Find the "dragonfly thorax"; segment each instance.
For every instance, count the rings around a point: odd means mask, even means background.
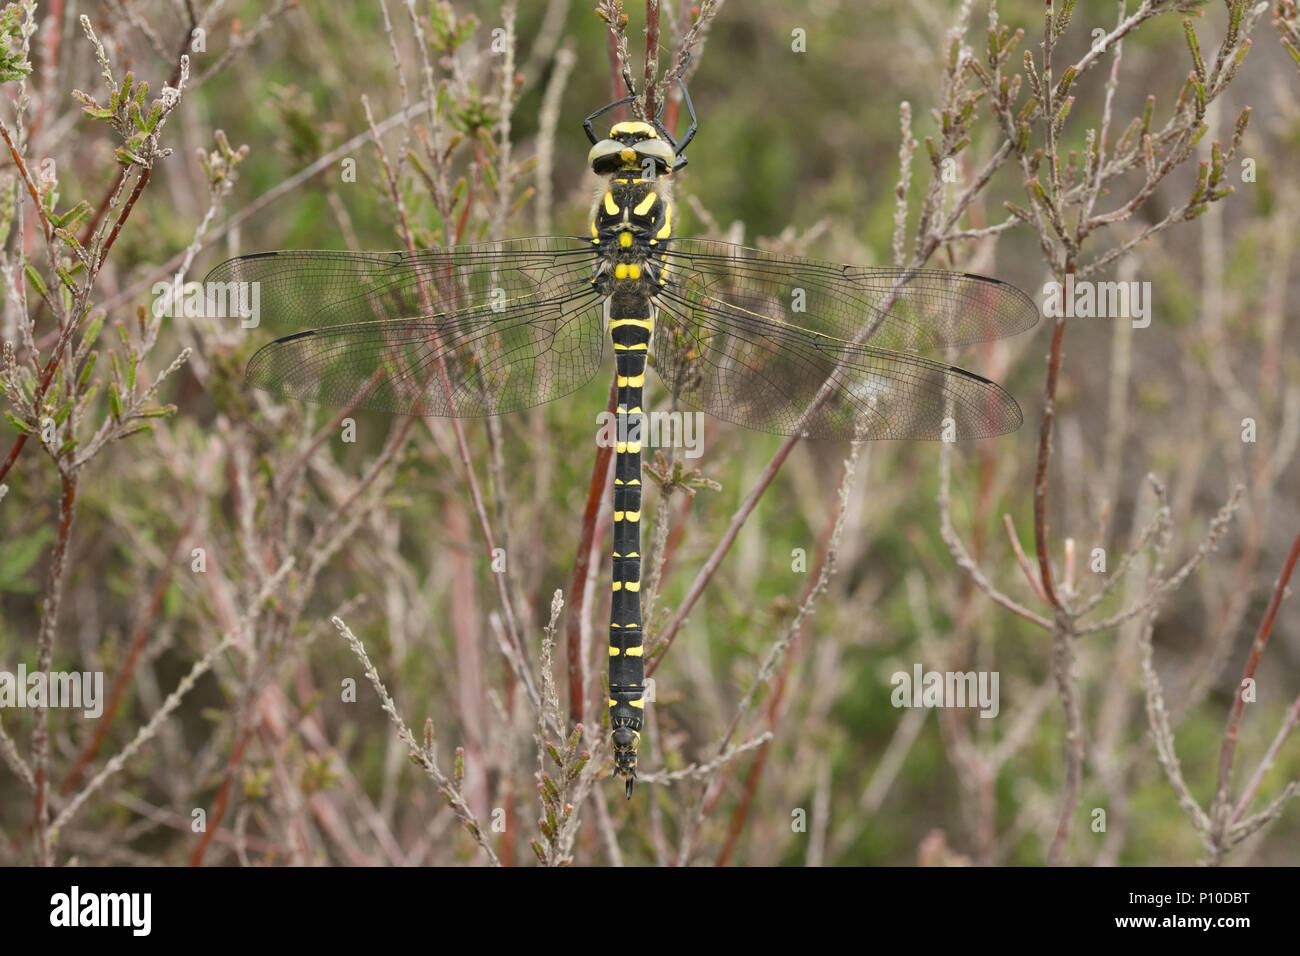
[[[615,238],[621,249],[632,251],[640,243],[643,252],[660,251],[653,248],[671,236],[671,229],[664,231],[665,224],[670,226],[672,188],[669,179],[644,178],[634,172],[611,175],[596,196],[591,219],[593,239]],[[623,231],[629,232],[632,238],[620,238]]]
[[[647,179],[634,175],[613,175],[597,198],[590,223],[592,242],[598,249],[593,285],[604,295],[631,294],[647,299],[654,296],[664,283],[664,258],[672,230],[672,204],[668,192],[668,181],[661,179]]]

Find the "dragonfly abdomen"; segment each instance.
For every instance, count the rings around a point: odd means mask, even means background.
[[[636,758],[644,708],[644,667],[640,585],[641,447],[644,384],[648,344],[653,324],[652,304],[647,296],[614,294],[610,302],[611,336],[614,344],[617,380],[617,428],[613,503],[614,533],[611,616],[609,639],[609,702],[616,774],[626,779],[629,797],[635,780]]]
[[[644,420],[643,395],[648,350],[653,333],[655,307],[652,297],[662,281],[662,252],[671,233],[671,207],[662,181],[642,179],[633,170],[623,170],[611,177],[608,189],[598,201],[592,221],[593,242],[600,248],[595,286],[609,297],[610,332],[615,352],[617,383],[617,437],[613,494],[614,528],[611,616],[609,639],[609,705],[616,775],[624,779],[629,798],[636,778],[636,762],[645,706],[644,655],[641,604],[641,557],[640,550],[642,425]]]

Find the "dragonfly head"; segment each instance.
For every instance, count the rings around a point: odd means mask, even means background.
[[[622,171],[641,173],[649,172],[649,165],[653,164],[655,175],[661,175],[671,171],[676,161],[673,146],[663,138],[651,124],[640,122],[620,122],[611,128],[609,137],[594,144],[590,150],[588,160],[593,171],[603,176]]]

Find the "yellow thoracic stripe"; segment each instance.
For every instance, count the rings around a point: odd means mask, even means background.
[[[665,219],[664,224],[656,234],[656,239],[666,239],[671,235],[672,215],[672,203],[665,203]]]
[[[631,706],[638,709],[644,709],[644,697],[628,701]]]
[[[657,194],[651,190],[646,196],[634,209],[634,213],[639,216],[644,216],[653,206],[657,199]]]
[[[631,233],[626,231],[620,232],[619,239],[620,245],[625,248],[630,247],[633,242],[633,237]]]
[[[606,213],[611,216],[616,216],[620,210],[613,197],[611,192],[607,191],[604,196],[604,205]]]
[[[644,386],[646,376],[642,373],[634,376],[617,376],[617,385],[620,387],[630,387],[639,388]]]
[[[648,331],[652,331],[653,327],[653,319],[644,319],[628,318],[626,319],[611,319],[610,324],[611,330],[627,326],[646,329]]]

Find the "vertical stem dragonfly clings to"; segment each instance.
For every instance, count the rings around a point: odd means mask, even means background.
[[[915,353],[996,339],[1031,328],[1039,314],[1026,294],[998,279],[940,271],[854,267],[673,235],[674,209],[670,186],[698,124],[681,77],[677,78],[691,125],[678,141],[660,122],[618,122],[599,140],[591,122],[634,97],[610,103],[584,120],[591,170],[607,180],[596,201],[587,237],[530,237],[412,253],[281,251],[237,257],[214,268],[206,283],[257,283],[260,323],[278,336],[253,354],[245,373],[250,384],[285,397],[405,415],[471,417],[504,414],[556,399],[587,384],[601,367],[606,323],[616,362],[617,416],[608,701],[614,772],[633,794],[645,701],[640,542],[642,428],[646,366],[652,364],[676,402],[750,429],[809,438],[954,440],[989,437],[1017,430],[1023,418],[1015,400],[994,381]]]

